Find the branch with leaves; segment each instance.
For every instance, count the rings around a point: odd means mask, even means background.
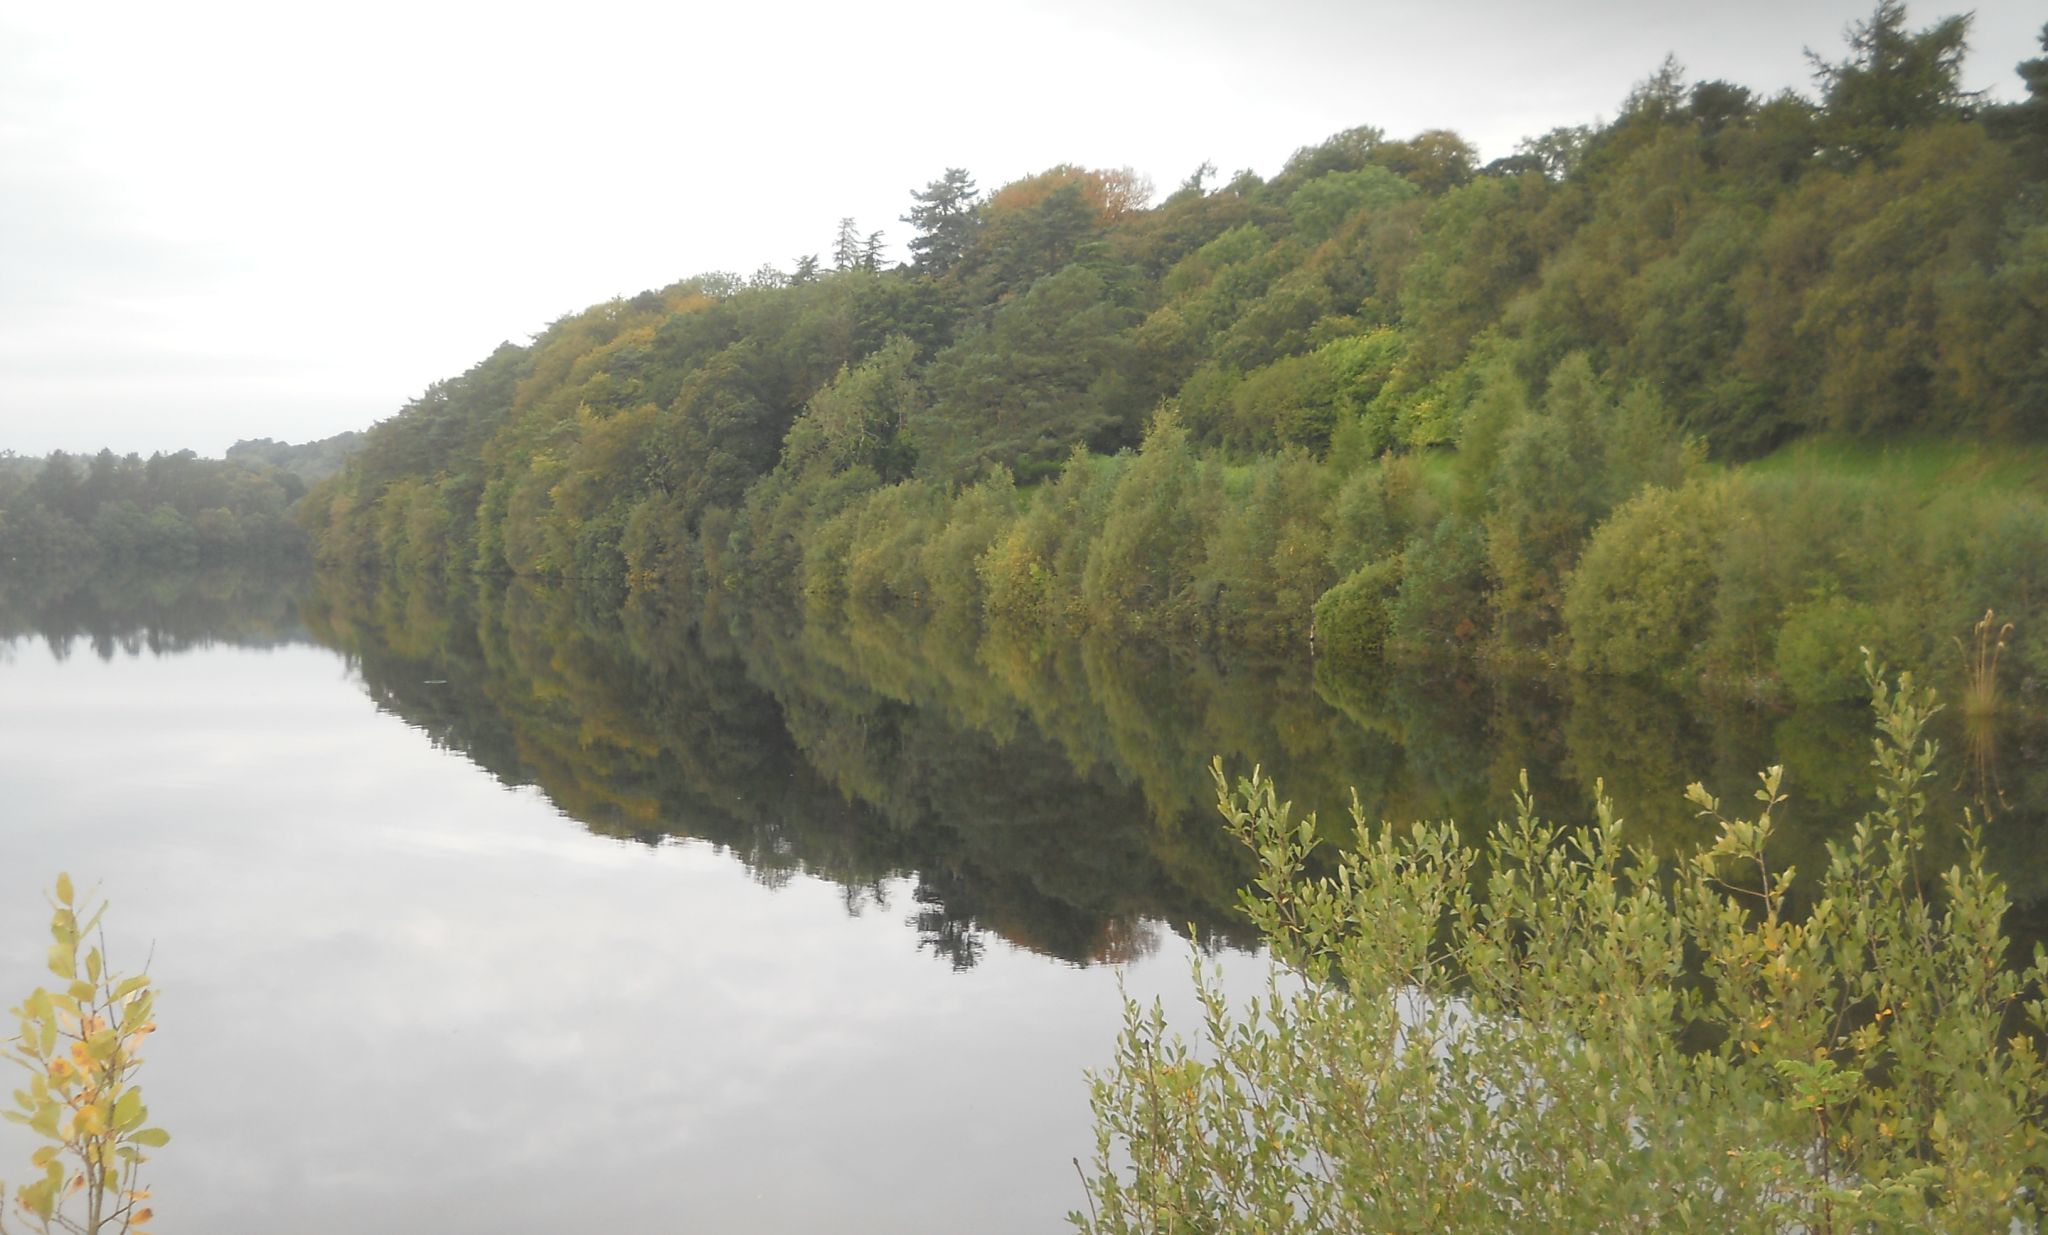
[[[143,1060],[139,1049],[154,1029],[155,991],[146,972],[123,978],[108,965],[100,927],[106,903],[77,900],[69,875],[59,875],[53,892],[49,968],[63,987],[36,990],[11,1012],[19,1018],[19,1033],[3,1052],[29,1074],[26,1088],[15,1091],[7,1119],[24,1125],[47,1141],[30,1159],[40,1178],[15,1190],[14,1205],[33,1231],[95,1234],[144,1235],[153,1214],[139,1176],[147,1151],[167,1144],[169,1134],[148,1124],[148,1110],[133,1079]],[[70,1211],[74,1198],[84,1207],[82,1216]],[[0,1234],[9,1230],[0,1212]]]

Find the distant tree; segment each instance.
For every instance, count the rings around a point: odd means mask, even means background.
[[[1685,68],[1674,55],[1667,55],[1656,70],[1647,78],[1633,86],[1623,105],[1619,122],[1638,118],[1659,122],[1675,117],[1683,110],[1686,101]]]
[[[1416,192],[1415,183],[1384,167],[1370,166],[1354,172],[1333,173],[1308,182],[1289,196],[1285,204],[1297,237],[1305,244],[1317,244],[1329,238],[1345,220],[1360,210],[1386,208],[1414,196]]]
[[[983,208],[984,224],[961,270],[969,277],[974,294],[992,303],[1029,288],[1038,279],[1072,263],[1098,234],[1105,220],[1100,199],[1101,185],[1077,169],[1065,168],[1006,187]]]
[[[965,254],[971,245],[978,222],[975,207],[976,186],[970,174],[963,168],[948,168],[942,177],[927,184],[924,190],[912,194],[915,204],[901,220],[916,229],[917,234],[908,244],[915,268],[921,273],[940,275],[951,269]]]
[[[1698,82],[1691,89],[1688,102],[1688,111],[1700,128],[1702,138],[1711,138],[1724,128],[1747,118],[1756,112],[1757,102],[1752,92],[1743,87],[1721,80]]]
[[[2048,54],[2041,57],[2020,62],[2016,69],[2029,90],[2029,102],[2036,105],[2048,104]],[[2048,24],[2044,24],[2039,40],[2044,53],[2048,53]]]
[[[1549,180],[1558,181],[1566,179],[1575,171],[1592,137],[1592,130],[1586,126],[1560,126],[1536,137],[1524,139],[1517,143],[1517,158],[1534,159],[1538,168]],[[1521,170],[1518,164],[1514,170]]]
[[[2018,104],[1997,109],[1988,119],[1996,132],[2005,137],[2018,140],[2035,158],[2037,172],[2042,163],[2048,163],[2048,55],[2020,62],[2015,68],[2028,90],[2028,98]],[[2040,38],[2043,51],[2048,53],[2048,25],[2044,25]]]
[[[851,217],[842,217],[839,222],[834,243],[834,270],[842,273],[860,268],[865,240],[858,230],[855,219]]]
[[[1354,127],[1333,135],[1317,145],[1299,148],[1292,154],[1273,183],[1290,189],[1298,184],[1335,172],[1356,171],[1375,161],[1386,139],[1383,130],[1368,125]],[[1251,173],[1239,173],[1240,180]]]
[[[1855,23],[1845,32],[1851,54],[1848,59],[1833,63],[1809,49],[1806,53],[1822,96],[1824,133],[1830,145],[1857,160],[1880,156],[1895,149],[1906,129],[1966,114],[1979,95],[1961,89],[1961,71],[1970,16],[1950,16],[1917,33],[1908,31],[1903,0],[1880,0],[1868,21]]]
[[[820,271],[820,261],[817,254],[809,254],[798,258],[789,280],[791,285],[801,285],[816,281]]]
[[[1476,149],[1455,133],[1442,129],[1425,130],[1409,140],[1386,143],[1377,153],[1374,161],[1413,183],[1427,193],[1438,194],[1471,180],[1478,166]]]
[[[879,229],[867,234],[860,247],[859,268],[867,273],[875,273],[880,271],[884,232]]]

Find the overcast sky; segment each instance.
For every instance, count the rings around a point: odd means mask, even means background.
[[[457,3],[363,0],[342,7],[233,0],[80,5],[0,0],[0,449],[220,452],[239,437],[307,440],[371,424],[507,339],[523,341],[564,313],[706,270],[748,271],[827,249],[841,215],[902,243],[908,193],[952,166],[966,166],[985,189],[1057,163],[1134,167],[1168,190],[1202,162],[1272,175],[1293,149],[1363,122],[1397,136],[1448,126],[1495,158],[1524,136],[1613,113],[1629,88],[1674,52],[1694,79],[1725,78],[1765,92],[1811,84],[1804,46],[1838,58],[1845,26],[1870,10],[1847,0],[1722,0],[1717,4],[1570,0],[1050,0],[997,4],[910,0],[875,3]],[[2047,13],[2036,3],[1990,0],[1976,7],[1966,84],[2010,100]],[[1952,10],[1915,6],[1916,29]]]

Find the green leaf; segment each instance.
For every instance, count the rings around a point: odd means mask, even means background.
[[[114,1108],[113,1119],[116,1128],[124,1131],[139,1125],[146,1116],[147,1112],[141,1100],[140,1089],[130,1088],[119,1097]]]
[[[159,1148],[167,1144],[170,1139],[169,1133],[160,1128],[146,1128],[133,1133],[129,1138],[133,1143],[152,1148]]]
[[[68,906],[73,902],[73,885],[68,873],[61,873],[57,878],[55,886],[58,903]]]

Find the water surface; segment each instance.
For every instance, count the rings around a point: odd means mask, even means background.
[[[785,864],[769,875],[709,840],[615,838],[578,825],[536,787],[509,785],[366,692],[361,663],[312,642],[192,641],[163,654],[74,631],[62,657],[42,638],[7,642],[0,673],[0,974],[12,999],[42,980],[43,889],[60,868],[101,886],[113,901],[108,942],[123,965],[150,964],[165,993],[143,1080],[155,1114],[176,1138],[151,1164],[163,1232],[683,1229],[775,1231],[1054,1231],[1080,1196],[1070,1157],[1091,1149],[1083,1070],[1107,1060],[1119,1011],[1117,980],[1178,999],[1186,957],[1178,946],[1120,967],[1075,965],[983,933],[967,967],[935,953],[914,876],[881,872],[857,889]],[[0,1175],[18,1182],[27,1146],[10,1124],[0,1145]]]
[[[1448,669],[1355,680],[1313,665],[909,625],[882,618],[783,621],[717,606],[667,609],[516,583],[449,592],[226,578],[0,597],[0,994],[14,1000],[42,978],[43,889],[60,869],[107,891],[117,960],[150,963],[165,992],[145,1083],[157,1118],[177,1137],[153,1165],[163,1232],[557,1230],[598,1226],[761,1231],[1053,1231],[1082,1199],[1071,1158],[1092,1151],[1084,1073],[1110,1058],[1124,984],[1194,1025],[1184,980],[1191,936],[1246,990],[1262,971],[1234,905],[1250,865],[1217,824],[1207,762],[1262,763],[1337,836],[1354,786],[1365,818],[1490,820],[1505,812],[1523,768],[1553,817],[1583,818],[1591,782],[1602,776],[1639,841],[1677,853],[1708,835],[1680,793],[1694,779],[1741,803],[1761,766],[1790,764],[1784,855],[1809,871],[1868,803],[1868,713],[1856,707],[1781,712],[1691,700],[1617,681],[1496,682]],[[2037,716],[2017,711],[1991,726],[1944,717],[1939,818],[1974,809],[2018,903],[2014,934],[2039,938],[2048,888],[2040,853],[2048,739]],[[26,1144],[0,1130],[0,1177],[19,1177]]]

